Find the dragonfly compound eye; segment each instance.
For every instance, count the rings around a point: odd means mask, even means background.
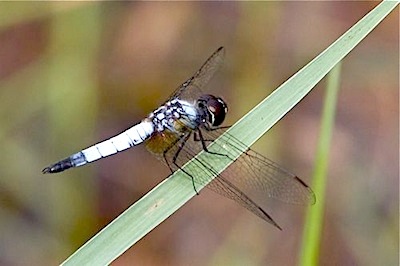
[[[212,127],[216,127],[220,125],[221,125],[225,118],[226,114],[228,110],[226,103],[220,98],[208,94],[206,95],[202,95],[199,100],[199,107],[204,108],[208,116],[208,121],[207,121]]]

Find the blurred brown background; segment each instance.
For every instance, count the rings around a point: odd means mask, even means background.
[[[27,3],[1,2],[0,7],[0,177],[0,265],[58,265],[92,236],[169,174],[168,169],[141,146],[87,166],[60,174],[43,176],[40,171],[45,166],[119,132],[138,122],[156,107],[179,85],[194,72],[215,49],[223,45],[227,50],[225,64],[208,87],[209,91],[224,97],[230,108],[227,124],[232,124],[283,82],[322,51],[375,6],[378,2],[237,2],[159,3],[155,2],[83,3]],[[398,265],[399,207],[399,17],[398,8],[343,61],[341,86],[331,152],[321,251],[321,265]],[[296,265],[300,248],[304,208],[271,201],[268,211],[285,230],[281,232],[228,200],[205,190],[112,263],[119,265]],[[312,173],[325,86],[323,82],[255,145],[255,149],[299,175],[309,184]]]

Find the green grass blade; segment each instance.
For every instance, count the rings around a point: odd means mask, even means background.
[[[318,196],[318,200],[315,205],[308,208],[306,218],[306,222],[304,227],[302,248],[300,260],[300,265],[318,265],[321,233],[322,230],[325,199],[326,177],[327,173],[331,138],[334,122],[337,98],[340,85],[340,68],[341,64],[339,63],[331,72],[328,77],[324,108],[322,114],[320,136],[317,151],[312,186],[315,192]]]
[[[63,264],[68,265],[104,265],[110,263],[159,224],[166,219],[195,195],[191,181],[181,171],[177,171],[129,208],[67,259]],[[373,10],[311,62],[288,80],[238,122],[230,128],[229,133],[240,140],[249,147],[302,99],[308,92],[382,20],[396,7],[397,2],[382,2]],[[222,171],[233,161],[227,160],[220,160],[218,164],[212,163],[217,171]],[[184,166],[186,171],[192,171],[200,166],[190,162]],[[199,153],[198,157],[205,161],[210,160],[205,153]],[[211,181],[213,176],[203,176]]]

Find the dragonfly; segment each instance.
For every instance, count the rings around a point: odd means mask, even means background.
[[[202,91],[219,68],[223,62],[225,53],[224,47],[220,47],[210,56],[195,74],[178,87],[166,101],[139,123],[117,135],[80,151],[43,169],[43,174],[58,173],[71,168],[79,167],[138,145],[144,143],[147,149],[166,164],[172,172],[182,169],[186,176],[192,180],[193,187],[198,195],[196,186],[202,185],[221,195],[233,200],[267,222],[281,230],[280,226],[273,219],[256,201],[249,197],[249,193],[257,192],[261,197],[263,202],[269,198],[274,198],[287,203],[302,204],[315,204],[315,195],[308,185],[298,177],[262,155],[246,147],[239,140],[228,134],[223,134],[228,127],[221,126],[228,112],[227,105],[223,99],[210,94],[206,94]],[[217,172],[209,161],[202,160],[196,157],[199,152],[203,151],[213,157],[213,161],[234,157],[234,152],[246,150],[235,161],[235,162],[221,173]],[[181,168],[184,164],[193,159],[199,165],[198,170],[186,171]],[[201,173],[195,171],[206,171],[216,177],[210,182],[201,177]],[[219,136],[222,138],[217,147],[211,151],[208,147]]]

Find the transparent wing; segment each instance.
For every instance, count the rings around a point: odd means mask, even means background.
[[[271,216],[252,200],[249,197],[233,184],[220,175],[211,182],[206,187],[219,194],[225,197],[233,200],[243,207],[247,208],[247,209],[264,220],[280,229],[279,225],[273,220]],[[164,158],[161,154],[156,155],[167,164],[171,169],[173,171],[180,169],[184,164],[195,156],[199,152],[193,152],[196,150],[201,151],[201,145],[192,140],[187,140],[185,144],[190,144],[188,145],[180,146],[181,142],[173,146],[166,154]],[[187,177],[194,181],[194,185],[199,184],[205,185],[206,181],[199,178],[199,172],[187,172]],[[194,160],[194,163],[200,166],[205,166],[206,171],[216,174],[212,166],[207,164],[203,161],[199,160]],[[179,153],[174,163],[174,158],[179,149]],[[188,143],[196,144],[195,146]],[[183,141],[184,137],[180,140]]]
[[[174,98],[178,98],[190,100],[197,100],[200,95],[202,94],[201,90],[210,80],[221,65],[223,63],[225,51],[224,47],[220,47],[211,55],[195,74],[176,89],[168,99],[168,101]]]
[[[247,152],[243,153],[235,162],[213,180],[207,187],[217,193],[235,201],[266,221],[280,228],[261,206],[248,196],[258,194],[261,203],[266,203],[269,197],[275,198],[288,203],[311,204],[315,203],[315,196],[311,189],[300,179],[296,176],[288,172],[270,160],[252,150],[248,149]],[[174,170],[178,169],[203,149],[200,141],[192,136],[187,139],[182,138],[179,143],[169,150],[166,154],[165,158],[169,166]],[[242,143],[231,136],[228,136],[216,152],[224,155],[209,154],[213,157],[214,162],[225,156],[232,156],[232,151],[243,147]],[[221,134],[223,130],[208,131],[203,129],[202,132],[203,137],[207,144],[212,141]],[[187,173],[189,178],[193,178],[195,184],[205,184],[207,180],[202,180],[198,172]],[[210,172],[216,174],[213,166],[198,159],[193,162],[202,166]],[[174,165],[174,157],[176,158]]]
[[[312,190],[298,177],[264,156],[248,148],[239,158],[222,173],[223,176],[239,187],[245,190],[259,192],[269,197],[274,198],[287,203],[296,204],[315,204],[315,196]],[[229,157],[233,156],[231,152],[245,149],[245,145],[231,135],[226,135],[223,139],[222,144],[218,147],[217,152],[225,154]],[[202,130],[205,139],[213,140],[223,133],[224,129],[219,129],[212,131]]]

